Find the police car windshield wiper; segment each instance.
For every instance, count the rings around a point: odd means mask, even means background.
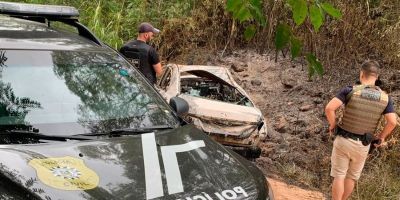
[[[158,130],[172,129],[176,127],[174,127],[166,125],[160,125],[158,126],[145,127],[137,128],[130,128],[114,129],[112,130],[107,134],[112,135],[129,135],[136,134],[147,133],[152,132]]]
[[[0,132],[0,136],[3,135],[19,137],[26,137],[38,139],[51,140],[58,141],[77,140],[89,140],[93,139],[93,138],[82,136],[74,136],[54,135],[50,135],[40,134],[38,131],[34,130],[35,131],[30,130],[10,129],[11,130],[2,131]]]
[[[107,132],[92,133],[78,134],[73,136],[92,136],[90,137],[97,136],[111,136],[130,135],[136,135],[144,133],[147,133],[155,131],[168,129],[172,129],[177,128],[172,126],[166,125],[159,125],[157,126],[144,127],[136,128],[127,128],[113,129]]]

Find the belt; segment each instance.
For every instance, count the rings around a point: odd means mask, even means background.
[[[365,136],[366,135],[355,134],[347,131],[339,127],[337,129],[337,135],[343,136],[345,138],[349,138],[354,140],[358,140],[362,141]]]

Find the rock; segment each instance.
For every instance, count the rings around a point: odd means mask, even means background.
[[[233,70],[233,71],[237,72],[241,72],[245,71],[245,68],[241,66],[239,66],[236,64],[232,64],[231,67]]]
[[[285,143],[281,143],[283,144],[279,144],[277,148],[277,152],[284,154],[288,152],[290,148],[289,144]]]
[[[289,68],[282,73],[281,82],[284,86],[284,87],[288,88],[292,88],[298,85],[298,77],[294,75],[296,75],[297,74],[293,68]]]
[[[299,108],[300,110],[300,111],[304,112],[308,111],[313,108],[313,105],[309,104],[310,105],[304,105]]]
[[[314,91],[316,92],[312,92],[314,93],[310,96],[315,97],[322,97],[323,94],[325,94],[321,91]]]
[[[312,101],[316,104],[320,104],[324,101],[320,98],[316,98]]]
[[[300,120],[295,121],[295,124],[299,126],[300,127],[306,127],[308,123],[303,119],[298,119]]]
[[[283,139],[282,135],[278,132],[270,128],[268,128],[267,139],[265,140],[275,142],[280,142],[282,139],[283,141]]]
[[[283,117],[281,117],[277,123],[275,125],[277,131],[281,133],[285,133],[287,128],[288,123],[286,119]]]
[[[287,105],[290,106],[294,104],[294,102],[288,102]]]
[[[251,80],[251,84],[257,86],[259,86],[263,83],[259,80]]]

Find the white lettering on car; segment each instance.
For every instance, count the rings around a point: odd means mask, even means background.
[[[192,197],[186,197],[183,199],[176,199],[179,200],[224,200],[239,199],[243,199],[243,197],[248,197],[248,195],[244,189],[241,187],[239,186],[232,189],[221,191],[223,192],[217,192],[213,193],[212,197],[207,193],[206,192],[202,192],[201,194],[196,195]]]
[[[179,145],[163,146],[161,147],[161,151],[164,165],[167,182],[168,190],[169,194],[173,194],[181,192],[183,192],[183,186],[180,171],[178,164],[176,153],[185,152],[200,148],[205,146],[204,141],[193,141],[188,143]]]
[[[204,196],[198,195],[195,196],[191,199],[196,200],[207,200]]]
[[[230,200],[231,199],[236,199],[237,197],[237,195],[234,191],[230,190],[226,190],[222,192],[222,196],[225,198]]]
[[[248,195],[244,189],[242,187],[238,186],[238,187],[233,188],[234,191],[239,194],[242,194],[246,197],[248,197]]]
[[[213,200],[211,197],[211,196],[204,192],[201,193],[208,199],[206,200]]]
[[[154,133],[149,133],[147,134],[142,134],[142,142],[143,154],[145,173],[146,196],[147,199],[150,199],[162,196],[164,195],[162,182],[161,175],[161,170],[158,157],[157,147],[155,139]]]
[[[142,141],[143,155],[145,171],[146,199],[151,199],[159,197],[164,196],[161,174],[161,169],[158,157],[157,146],[154,133],[150,133],[146,134],[142,134]],[[205,147],[204,141],[201,140],[197,141],[193,141],[185,144],[165,146],[161,146],[161,152],[164,165],[165,174],[167,181],[167,185],[169,194],[173,194],[183,192],[183,185],[180,171],[176,155],[176,153],[185,152],[200,148],[201,147]]]

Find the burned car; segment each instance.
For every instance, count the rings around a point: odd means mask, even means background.
[[[271,198],[269,187],[263,174],[255,165],[211,139],[201,130],[179,118],[177,114],[187,112],[189,106],[176,98],[172,98],[169,105],[139,71],[117,52],[100,41],[78,21],[79,12],[74,7],[38,5],[0,2],[0,199],[139,199],[254,199],[263,200]]]
[[[247,93],[235,82],[229,70],[224,67],[212,66],[184,65],[169,64],[166,68],[158,83],[162,94],[166,100],[175,97],[179,97],[185,100],[189,105],[189,112],[183,117],[200,129],[207,133],[215,140],[225,145],[230,146],[237,150],[245,149],[246,150],[253,150],[250,156],[259,155],[259,149],[258,144],[265,139],[267,132],[266,124],[263,116],[261,112],[254,104]]]

